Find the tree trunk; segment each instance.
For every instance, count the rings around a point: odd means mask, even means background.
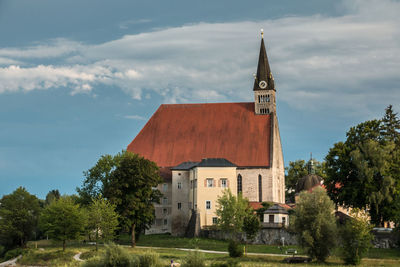
[[[64,241],[63,239],[63,251],[65,251],[66,243],[65,239]]]
[[[96,251],[98,251],[98,234],[99,230],[97,227],[96,232]]]
[[[135,247],[136,243],[135,236],[135,224],[132,224],[131,232],[132,230],[131,237],[131,247]]]

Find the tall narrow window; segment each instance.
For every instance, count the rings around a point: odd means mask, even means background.
[[[206,201],[206,209],[211,209],[211,201]]]
[[[237,178],[237,191],[238,195],[240,193],[242,193],[242,176],[239,174]]]
[[[259,195],[259,202],[262,202],[262,176],[260,175],[259,174],[258,179]]]

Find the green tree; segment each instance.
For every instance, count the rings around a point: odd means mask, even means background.
[[[131,230],[131,244],[133,248],[136,244],[135,234],[149,228],[154,220],[154,203],[159,203],[161,193],[155,188],[162,180],[159,173],[159,169],[155,163],[145,159],[136,154],[129,152],[125,152],[117,168],[113,170],[108,179],[104,181],[103,186],[104,196],[110,200],[116,207],[116,211],[119,213],[122,225]]]
[[[50,203],[44,210],[40,218],[40,225],[43,230],[52,238],[56,240],[62,241],[63,245],[63,252],[65,249],[67,240],[73,240],[78,239],[83,232],[87,223],[87,217],[84,211],[80,207],[79,205],[74,203],[70,197],[62,197],[57,200]]]
[[[285,174],[286,200],[291,203],[295,203],[295,191],[297,183],[299,179],[305,176],[309,173],[309,167],[310,161],[306,162],[305,160],[299,160],[289,162],[289,166],[285,167],[286,175]],[[325,178],[326,176],[324,167],[325,163],[323,162],[321,163],[313,158],[313,167],[316,175],[321,176],[319,177]]]
[[[397,202],[400,201],[400,154],[399,135],[398,130],[400,127],[397,116],[390,106],[386,110],[385,117],[381,120],[373,120],[364,122],[350,129],[346,134],[347,138],[345,142],[337,142],[330,150],[326,158],[326,170],[327,176],[324,182],[329,196],[333,199],[336,204],[363,209],[369,208],[372,223],[383,226],[383,222],[400,218],[399,214],[400,212]]]
[[[217,203],[216,215],[218,216],[217,226],[221,229],[231,234],[232,238],[236,235],[235,234],[243,232],[243,229],[245,218],[253,215],[252,210],[249,206],[249,201],[245,198],[243,198],[242,194],[238,194],[238,196],[233,195],[229,188],[228,190],[224,190],[223,195],[218,198]]]
[[[96,249],[97,252],[98,248],[98,244],[99,240],[108,241],[112,240],[118,227],[118,219],[119,215],[115,211],[115,205],[113,205],[108,201],[103,198],[99,197],[92,200],[92,204],[89,207],[88,228],[95,231]]]
[[[304,192],[300,193],[298,202],[296,204],[294,219],[294,228],[298,235],[300,245],[306,249],[307,253],[310,257],[315,258],[319,261],[324,262],[329,255],[332,249],[334,248],[337,235],[336,222],[334,215],[334,203],[329,198],[323,188],[318,187],[311,192]]]
[[[243,227],[242,229],[246,235],[246,239],[250,241],[251,241],[255,238],[259,231],[261,227],[259,216],[253,213],[254,214],[247,214],[249,215],[245,217],[243,223]],[[247,249],[245,246],[245,251],[247,251]]]
[[[351,213],[353,216],[346,221],[345,225],[341,226],[339,233],[341,238],[341,256],[345,263],[354,265],[359,264],[363,256],[368,250],[372,246],[371,243],[373,236],[371,233],[372,227],[369,223],[369,219],[363,211],[362,213],[359,209],[354,209]]]
[[[57,200],[61,197],[60,193],[59,193],[58,189],[53,190],[49,191],[47,195],[46,194],[45,203],[47,205],[49,205],[52,201]]]
[[[35,196],[26,191],[24,187],[20,187],[11,194],[3,196],[0,201],[0,243],[4,245],[8,249],[17,246],[25,247],[27,241],[31,238],[38,223],[38,219],[40,211],[39,201]]]

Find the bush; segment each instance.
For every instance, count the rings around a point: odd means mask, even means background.
[[[0,245],[0,260],[2,258],[5,253],[5,247]]]
[[[159,254],[153,251],[149,251],[144,253],[139,256],[139,267],[157,267],[161,266]]]
[[[211,264],[210,267],[239,267],[241,266],[239,261],[235,259],[229,259],[228,261],[224,263],[220,263],[216,262]]]
[[[244,252],[243,246],[236,241],[232,240],[230,240],[228,247],[229,256],[234,258],[241,257],[243,256],[243,252]]]
[[[128,253],[125,249],[120,246],[113,244],[108,244],[110,245],[106,245],[106,249],[105,254],[101,257],[95,257],[89,260],[82,265],[85,267],[99,266],[108,267],[121,267],[138,266],[138,264],[135,258],[128,254]]]
[[[351,264],[355,265],[360,264],[361,260],[363,256],[368,250],[371,246],[371,241],[373,237],[370,232],[372,229],[368,222],[368,219],[365,215],[364,217],[358,216],[353,216],[355,217],[347,220],[344,226],[342,226],[339,232],[341,237],[342,244],[341,251],[341,257],[345,262],[347,264]]]
[[[204,255],[198,251],[196,250],[197,251],[193,251],[189,252],[183,262],[182,267],[204,267],[206,266],[205,263]]]
[[[25,251],[21,248],[16,248],[11,250],[10,250],[5,253],[4,258],[5,261],[18,257],[18,256],[23,254],[24,252]]]

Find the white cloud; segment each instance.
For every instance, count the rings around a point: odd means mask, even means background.
[[[400,3],[393,1],[355,1],[343,1],[343,7],[348,11],[345,15],[337,17],[314,16],[306,17],[292,17],[254,22],[219,23],[213,24],[203,23],[159,30],[154,32],[125,36],[119,39],[96,45],[83,44],[63,39],[58,39],[46,44],[40,44],[26,48],[0,48],[0,59],[13,65],[0,68],[0,93],[7,91],[17,92],[62,87],[71,87],[71,94],[92,92],[98,84],[118,86],[134,99],[141,99],[144,94],[155,93],[161,96],[164,102],[228,101],[232,99],[251,100],[252,75],[256,70],[259,45],[259,29],[264,28],[270,64],[275,77],[279,100],[299,109],[337,111],[350,113],[369,113],[372,104],[400,103],[400,94],[398,90],[400,67]],[[48,65],[32,65],[32,60],[58,58],[58,64]],[[30,62],[17,65],[12,62],[23,61]]]
[[[146,120],[146,118],[138,115],[126,115],[123,117],[127,119],[140,120]]]

